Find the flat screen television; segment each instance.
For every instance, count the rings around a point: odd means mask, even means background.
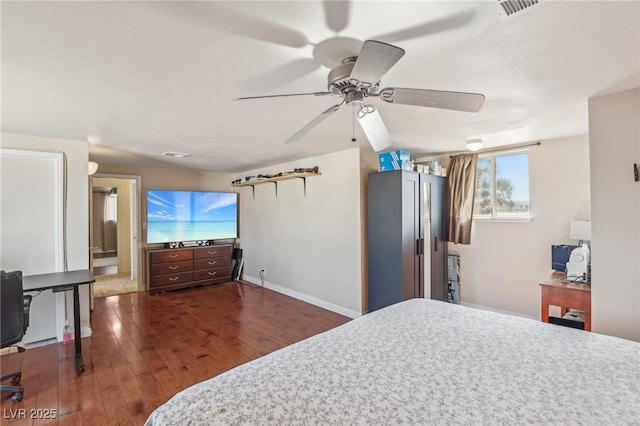
[[[238,194],[225,192],[185,191],[163,190],[147,190],[147,244],[193,241],[202,241],[237,238],[238,234]]]

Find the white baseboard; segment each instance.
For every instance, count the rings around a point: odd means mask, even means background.
[[[18,345],[30,349],[51,344],[60,343],[62,342],[62,336],[38,341],[28,343],[23,345]],[[92,331],[90,326],[85,324],[81,324],[81,338],[92,337]]]
[[[23,345],[18,344],[26,349],[31,349],[51,344],[59,343],[57,342],[59,341],[55,338],[50,338],[52,339],[47,339],[28,343]]]
[[[361,316],[361,313],[344,307],[294,290],[272,283],[265,281],[263,286],[266,288],[291,297],[317,306],[350,318],[356,318]],[[245,274],[242,279],[254,284],[261,285],[261,279],[251,276]]]
[[[511,311],[501,310],[489,307],[462,302],[461,301],[461,305],[472,308],[482,310],[494,312],[508,315],[521,317],[535,320],[540,322],[540,318],[537,318],[525,315],[521,313]]]

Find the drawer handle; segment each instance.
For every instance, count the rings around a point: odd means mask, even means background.
[[[217,274],[217,271],[213,271],[215,272],[208,272],[208,275],[213,276]]]
[[[174,270],[178,269],[178,266],[169,266],[168,268],[172,270]]]
[[[213,265],[217,264],[217,261],[213,261],[211,262],[212,261],[208,262],[209,265]]]
[[[171,281],[175,281],[179,279],[179,277],[169,277],[170,282]]]
[[[215,254],[218,252],[216,251],[208,251],[208,254]]]
[[[178,257],[178,255],[176,254],[169,254],[168,257],[174,259]]]

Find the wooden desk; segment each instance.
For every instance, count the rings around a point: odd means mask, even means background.
[[[74,321],[75,359],[75,365],[78,372],[83,372],[85,367],[82,354],[80,322],[80,312],[79,293],[78,286],[95,282],[95,279],[89,270],[79,270],[75,271],[60,272],[26,276],[23,277],[23,291],[28,292],[41,291],[50,289],[54,292],[73,290]]]
[[[539,283],[541,287],[541,318],[542,322],[549,322],[549,305],[559,306],[561,309],[561,317],[565,315],[569,308],[581,310],[585,312],[585,322],[584,327],[585,331],[591,331],[591,287],[590,283],[578,283],[568,282],[565,273],[555,271],[546,279]]]

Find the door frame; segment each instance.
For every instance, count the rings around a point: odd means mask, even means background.
[[[132,191],[130,214],[131,214],[132,232],[130,244],[132,244],[132,259],[135,255],[135,265],[138,291],[145,291],[144,284],[141,273],[143,267],[142,258],[141,227],[142,222],[140,217],[142,198],[142,176],[138,175],[111,173],[95,173],[91,178],[105,178],[133,180],[135,183],[135,191]],[[132,269],[134,263],[132,261]],[[93,185],[91,185],[91,190]]]

